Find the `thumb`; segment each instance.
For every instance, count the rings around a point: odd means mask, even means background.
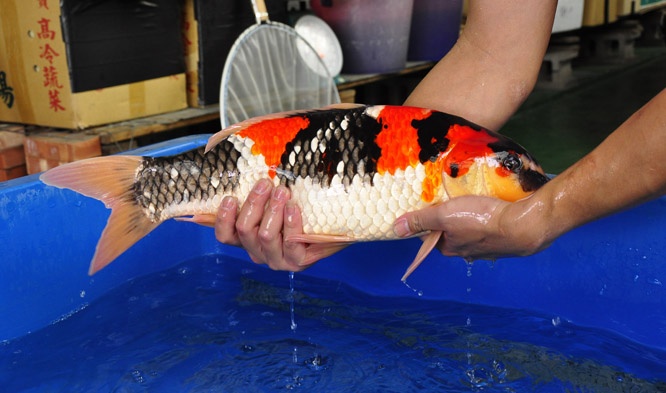
[[[423,209],[407,213],[398,218],[394,223],[393,228],[395,234],[399,237],[409,237],[426,231],[432,229],[437,225],[436,220],[437,214],[431,206]]]

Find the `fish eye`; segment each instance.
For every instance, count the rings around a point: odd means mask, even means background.
[[[503,167],[510,171],[515,173],[519,172],[523,165],[522,161],[517,154],[510,153],[503,158],[501,163]]]

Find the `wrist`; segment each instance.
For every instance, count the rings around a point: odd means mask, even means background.
[[[544,197],[544,195],[537,192],[529,197],[509,204],[505,208],[500,216],[500,220],[499,224],[502,232],[507,233],[507,239],[515,243],[515,253],[521,256],[530,255],[538,252],[549,246],[559,235],[557,230],[553,230],[551,211],[549,207],[549,199]]]

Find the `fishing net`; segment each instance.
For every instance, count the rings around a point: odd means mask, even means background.
[[[290,27],[283,24],[267,20],[267,15],[262,21],[257,14],[258,23],[247,29],[232,46],[223,70],[220,97],[220,114],[223,128],[249,118],[271,113],[300,109],[318,108],[339,102],[339,95],[334,81],[324,63],[311,45]]]

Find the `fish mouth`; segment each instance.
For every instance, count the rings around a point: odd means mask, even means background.
[[[540,172],[532,169],[526,169],[528,170],[521,171],[519,177],[519,182],[524,192],[532,192],[537,190],[540,188],[550,180],[547,176]]]

